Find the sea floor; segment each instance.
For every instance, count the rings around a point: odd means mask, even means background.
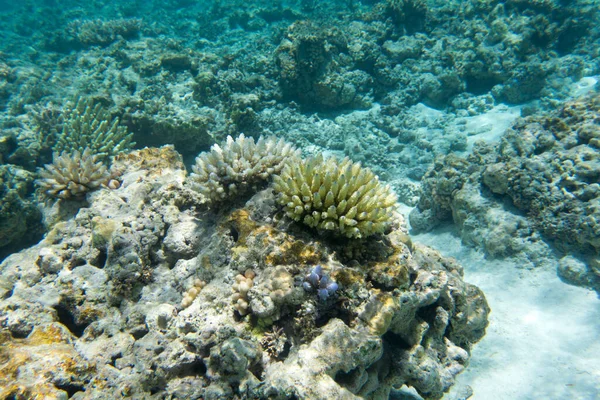
[[[513,263],[505,261],[486,260],[482,253],[464,246],[452,231],[443,229],[432,233],[413,236],[413,241],[434,247],[447,256],[455,257],[465,268],[465,280],[478,286],[483,290],[491,308],[490,323],[485,336],[472,350],[472,358],[466,371],[460,375],[455,386],[444,398],[455,400],[462,399],[470,386],[473,392],[471,400],[523,400],[556,399],[585,400],[600,399],[600,300],[595,292],[563,283],[558,277],[554,268],[523,269]]]

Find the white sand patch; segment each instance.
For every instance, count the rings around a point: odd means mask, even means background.
[[[586,94],[591,91],[598,82],[600,76],[587,76],[589,77],[584,77],[574,84],[572,88],[570,94],[574,97],[578,97]]]
[[[503,133],[511,126],[516,119],[520,116],[521,110],[521,106],[508,106],[501,104],[486,113],[470,117],[466,117],[465,132],[468,136],[467,141],[467,152],[471,151],[475,142],[481,140],[488,142],[498,142]]]
[[[440,250],[444,255],[455,257],[465,267],[465,280],[478,286],[483,290],[492,310],[486,336],[473,348],[471,363],[464,373],[460,375],[455,386],[445,399],[459,399],[467,385],[473,389],[474,395],[469,399],[474,400],[600,399],[600,302],[595,292],[561,283],[554,269],[523,270],[508,262],[486,260],[479,252],[462,246],[459,239],[449,231],[412,236],[415,242],[426,244]]]

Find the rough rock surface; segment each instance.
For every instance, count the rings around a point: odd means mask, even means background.
[[[600,97],[597,93],[567,103],[557,111],[520,119],[504,135],[497,145],[478,144],[467,158],[450,155],[437,160],[434,166],[425,176],[423,183],[423,195],[410,216],[411,226],[417,231],[428,231],[443,221],[451,219],[456,223],[465,242],[482,247],[490,257],[523,254],[535,264],[552,250],[541,240],[545,240],[560,254],[579,257],[588,268],[575,267],[573,260],[562,260],[559,269],[560,276],[572,283],[600,289],[600,167]]]
[[[40,213],[32,195],[34,179],[34,174],[22,168],[11,165],[0,165],[0,260],[12,252],[34,243],[41,238],[43,230]]]
[[[147,399],[151,396],[212,399],[231,398],[388,398],[390,389],[405,384],[415,388],[424,398],[437,399],[453,384],[455,376],[468,365],[470,346],[484,335],[489,309],[482,291],[462,280],[462,267],[429,248],[412,245],[398,217],[398,226],[387,234],[362,241],[326,240],[281,216],[270,189],[258,193],[241,208],[223,208],[217,213],[197,207],[201,200],[183,184],[187,175],[173,147],[140,150],[120,157],[114,164],[122,172],[120,188],[99,190],[87,195],[88,204],[65,220],[55,222],[41,243],[7,258],[0,266],[0,323],[4,331],[0,337],[0,398],[45,397],[80,399],[112,399],[116,395]],[[340,287],[324,301],[302,287],[304,279],[317,263]],[[235,308],[233,284],[253,280],[243,288],[249,307],[244,317]]]

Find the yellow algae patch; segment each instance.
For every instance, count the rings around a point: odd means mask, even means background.
[[[162,169],[177,169],[184,170],[185,168],[180,154],[176,151],[172,145],[168,145],[158,148],[146,148],[125,153],[119,153],[114,159],[112,168],[118,171],[123,170],[133,171],[138,170],[147,170],[149,175],[162,176]]]
[[[8,332],[0,332],[0,398],[53,399],[62,399],[66,398],[64,391],[56,387],[52,382],[58,380],[62,381],[67,380],[74,386],[80,384],[83,389],[85,379],[95,371],[95,367],[80,356],[76,351],[71,342],[72,336],[65,327],[57,323],[53,323],[36,327],[26,339],[13,339]]]
[[[95,248],[103,248],[107,247],[109,243],[113,233],[117,227],[117,223],[112,219],[105,218],[98,216],[94,216],[91,221],[92,231],[92,243]]]
[[[332,272],[331,276],[334,281],[346,288],[356,284],[363,286],[365,283],[364,275],[357,271],[353,269],[349,268],[341,268]]]
[[[372,334],[380,336],[388,331],[394,316],[400,308],[396,298],[387,293],[379,293],[373,296],[372,296],[359,316],[367,325]]]
[[[410,277],[408,265],[410,254],[404,249],[396,247],[394,253],[384,261],[373,262],[367,263],[366,269],[370,278],[386,289],[391,290],[398,288],[401,289],[407,289],[410,283]]]
[[[250,214],[246,209],[240,209],[232,212],[227,221],[226,227],[228,227],[233,230],[231,233],[238,245],[245,245],[247,239],[250,234],[257,229],[258,225],[256,222],[251,219]]]
[[[320,262],[323,258],[323,252],[317,244],[300,240],[291,235],[278,230],[269,225],[260,225],[251,219],[248,210],[244,209],[240,209],[232,212],[224,225],[224,229],[229,229],[237,244],[232,249],[233,256],[237,259],[241,259],[248,254],[249,249],[260,249],[262,260],[266,265],[271,266],[293,264],[299,264],[310,265]]]
[[[265,263],[269,265],[290,264],[301,264],[308,265],[318,263],[323,257],[323,253],[318,250],[314,245],[296,239],[284,233],[280,233],[277,237],[277,243],[279,244],[272,243],[271,250],[265,258]]]

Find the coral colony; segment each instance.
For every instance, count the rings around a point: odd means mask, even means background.
[[[353,163],[347,158],[341,161],[333,157],[326,159],[320,154],[302,161],[287,163],[279,176],[275,176],[274,190],[279,194],[278,202],[285,207],[286,214],[293,219],[320,230],[351,238],[361,238],[383,232],[391,220],[396,202],[396,196],[388,185],[383,185],[372,171],[363,167],[358,163]]]
[[[321,265],[316,265],[313,269],[306,277],[303,283],[303,288],[308,292],[316,292],[320,300],[325,301],[331,296],[338,290],[338,284],[331,280],[329,276],[323,273]]]
[[[64,151],[59,156],[55,153],[52,165],[48,164],[44,168],[39,170],[40,179],[36,181],[41,190],[46,196],[63,199],[80,198],[84,196],[87,192],[94,190],[108,183],[110,175],[106,167],[90,149],[86,148],[81,154],[79,150],[74,150],[71,154]]]
[[[260,137],[256,143],[253,138],[247,138],[242,134],[234,140],[230,135],[220,147],[217,143],[212,146],[210,152],[200,154],[197,158],[189,179],[190,186],[205,196],[207,203],[221,202],[247,191],[250,187],[266,181],[272,174],[280,172],[286,162],[293,160],[299,155],[299,151],[282,139]]]
[[[600,398],[594,379],[575,375],[578,370],[600,371],[598,344],[589,332],[599,326],[588,303],[597,300],[584,290],[561,291],[563,281],[600,292],[600,0],[428,1],[424,0],[332,1],[156,1],[120,0],[117,7],[97,7],[97,2],[66,0],[50,6],[44,1],[0,2],[0,340],[0,399],[251,399],[264,400],[425,398],[548,398],[548,392],[571,398]],[[560,322],[532,329],[522,310],[551,316]],[[500,347],[504,353],[494,358],[494,382],[478,377],[488,372],[484,360]],[[494,328],[481,346],[472,347],[486,335],[490,311],[486,296],[495,307]],[[545,359],[565,357],[563,344],[571,343],[567,362],[547,367]],[[502,385],[516,369],[526,378]],[[533,279],[514,280],[542,267]],[[548,358],[534,357],[544,343]],[[464,368],[471,369],[450,392]]]

